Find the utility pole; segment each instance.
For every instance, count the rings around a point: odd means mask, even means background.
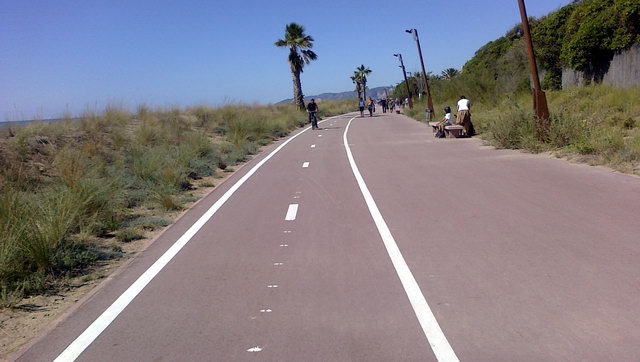
[[[413,110],[413,104],[411,92],[408,81],[406,72],[405,67],[403,63],[402,55],[400,54],[394,54],[394,56],[398,57],[401,65],[400,66],[402,69],[406,87],[407,88],[409,103],[409,108]]]
[[[524,34],[533,84],[533,99],[534,109],[537,120],[537,136],[540,141],[545,141],[548,135],[550,124],[548,107],[545,93],[541,88],[535,56],[529,25],[528,18],[525,5],[524,0],[518,0],[522,21],[522,25]]]
[[[421,65],[422,73],[423,83],[427,92],[427,108],[429,117],[435,116],[433,104],[429,85],[427,75],[424,64],[422,52],[417,29],[413,28],[415,29],[407,30],[405,32],[412,34],[417,44],[418,52]],[[432,119],[428,119],[429,121]]]

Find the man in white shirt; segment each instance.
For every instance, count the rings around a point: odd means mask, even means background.
[[[456,123],[462,125],[464,129],[464,133],[468,136],[472,136],[475,135],[475,130],[471,121],[471,116],[470,111],[471,103],[465,96],[461,96],[457,104],[457,118]]]

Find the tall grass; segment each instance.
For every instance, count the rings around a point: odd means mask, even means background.
[[[497,102],[476,102],[472,108],[473,121],[482,138],[498,148],[524,149],[532,152],[553,151],[561,155],[576,155],[588,163],[607,165],[625,172],[640,174],[640,88],[623,89],[600,85],[594,85],[562,91],[548,91],[547,96],[551,117],[550,131],[547,142],[539,142],[535,134],[535,120],[532,108],[531,95],[524,93],[510,95]],[[407,114],[416,119],[424,120],[424,103],[419,103]],[[438,102],[436,110],[441,117],[443,106],[448,105],[455,109],[457,99],[452,96],[445,102]]]
[[[23,295],[41,292],[62,276],[78,272],[91,263],[115,255],[104,242],[128,242],[140,238],[146,230],[167,225],[163,219],[136,221],[145,210],[170,211],[182,208],[182,203],[192,199],[182,194],[193,188],[193,180],[208,176],[244,160],[264,145],[307,123],[307,116],[290,105],[276,106],[257,106],[231,105],[218,108],[198,107],[187,109],[154,110],[142,104],[135,114],[117,107],[108,107],[102,114],[86,113],[80,121],[40,124],[14,129],[0,136],[0,265],[0,305],[10,306]],[[328,116],[350,110],[347,103],[322,102],[322,116]]]

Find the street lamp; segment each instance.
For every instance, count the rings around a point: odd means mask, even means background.
[[[518,0],[522,22],[523,29],[528,56],[530,69],[533,83],[533,100],[537,121],[537,133],[539,141],[545,141],[547,137],[550,125],[549,116],[549,112],[545,93],[541,88],[534,51],[524,0]]]
[[[406,33],[412,34],[417,45],[419,57],[421,65],[423,82],[425,86],[427,93],[427,113],[428,121],[430,121],[432,116],[435,116],[434,111],[432,99],[426,71],[425,68],[422,53],[419,39],[417,29],[413,28],[415,29],[405,30]]]
[[[413,104],[412,97],[409,85],[405,68],[404,63],[403,65],[402,55],[398,53],[393,55],[399,59],[401,65],[400,66],[402,69],[406,87],[407,88],[409,103],[409,108],[413,110]]]

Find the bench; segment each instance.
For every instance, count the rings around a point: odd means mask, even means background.
[[[462,137],[463,132],[464,128],[462,126],[458,125],[452,125],[448,126],[445,126],[445,134],[447,138],[457,138]]]

